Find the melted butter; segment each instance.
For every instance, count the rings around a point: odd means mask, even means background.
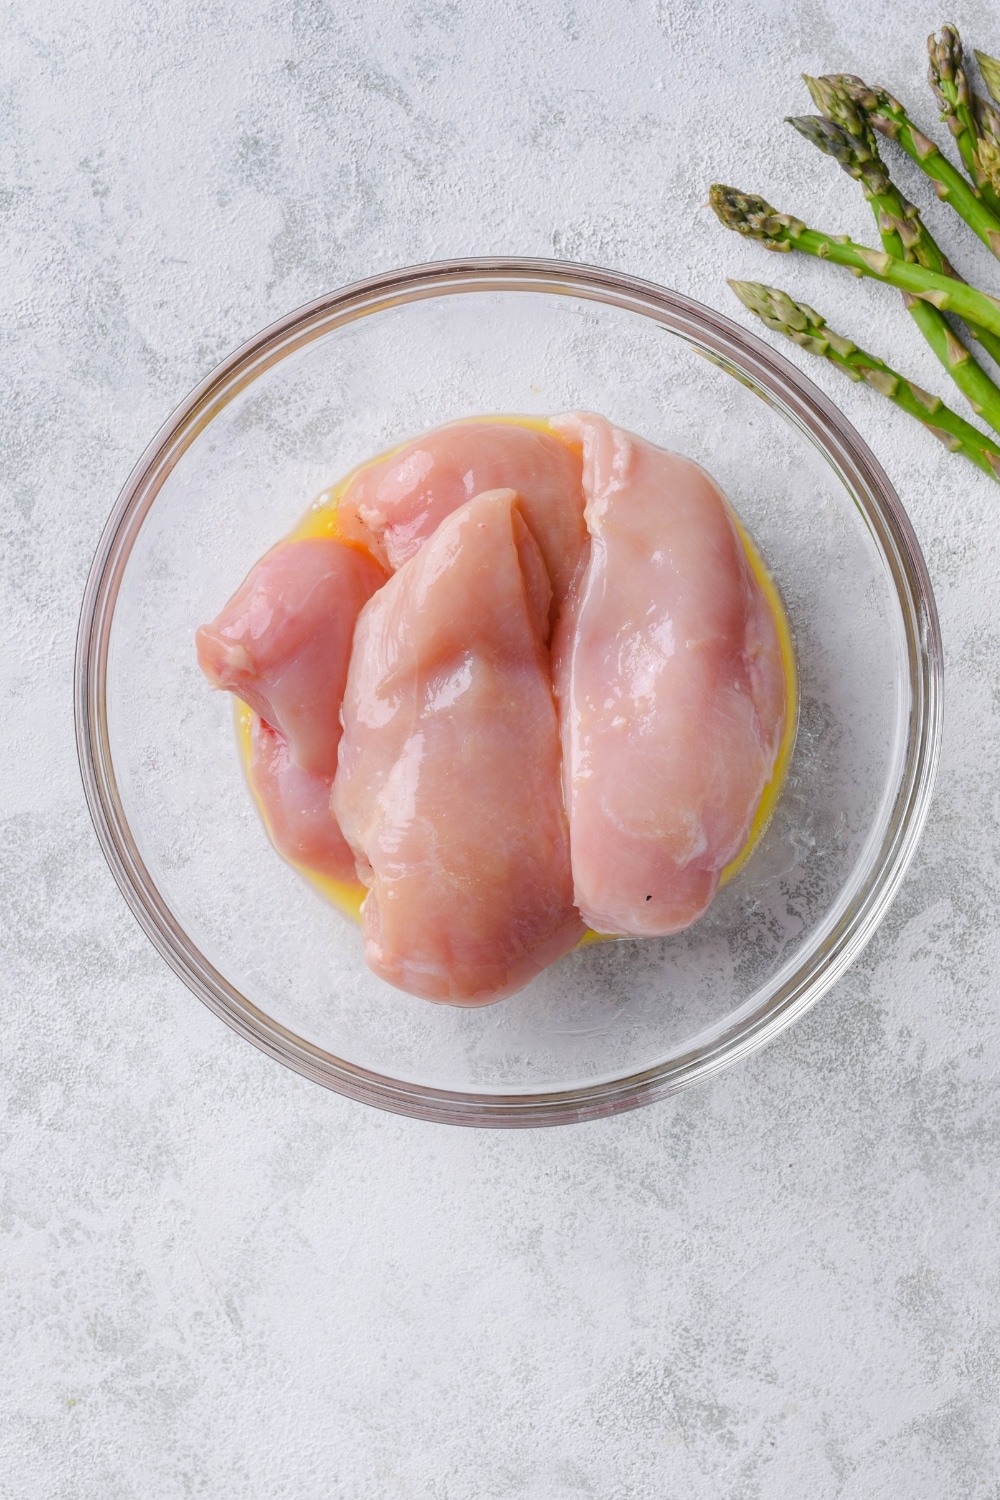
[[[798,720],[798,680],[795,654],[790,626],[781,596],[755,544],[734,513],[729,510],[751,567],[770,607],[778,635],[786,692],[786,712],[783,733],[771,778],[765,786],[744,847],[721,872],[720,886],[725,884],[744,867],[768,827],[784,782],[794,746]]]
[[[729,511],[752,570],[770,606],[778,635],[786,688],[786,716],[782,739],[770,781],[765,785],[745,845],[720,874],[720,887],[734,877],[747,863],[768,826],[781,791],[793,751],[798,719],[798,680],[792,635],[781,596],[756,546],[735,513]],[[411,446],[412,438],[356,467],[338,483],[322,492],[285,540],[338,536],[337,510],[344,493],[358,475]],[[361,882],[340,882],[282,855],[326,900],[353,921],[360,923],[362,905],[368,890]],[[265,829],[272,836],[264,805],[253,783],[251,772],[254,713],[247,705],[235,700],[235,723],[238,747],[244,774]],[[467,422],[513,423],[567,440],[554,432],[545,418],[498,415],[463,419]],[[615,939],[588,929],[578,946]],[[579,452],[580,444],[568,444]]]

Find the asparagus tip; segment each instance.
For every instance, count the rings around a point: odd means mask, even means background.
[[[930,34],[927,40],[927,47],[929,59],[928,80],[941,108],[943,121],[954,119],[958,107],[967,108],[972,101],[963,63],[962,42],[957,28],[947,23],[941,29],[940,37]]]
[[[845,124],[824,115],[787,117],[787,122],[821,151],[835,159],[852,178],[864,181],[872,193],[879,194],[890,191],[892,187],[870,130],[860,137],[852,133]]]
[[[994,101],[1000,104],[1000,61],[986,53],[976,50],[975,55],[984,84]]]
[[[835,142],[839,144],[845,134],[843,128],[824,116],[804,115],[785,117],[785,121],[803,136],[822,150],[830,154],[828,143]]]
[[[841,127],[853,139],[864,144],[872,154],[876,153],[875,138],[869,113],[877,110],[883,97],[883,91],[870,89],[858,76],[847,74],[832,74],[806,80],[811,96],[822,116]]]
[[[789,294],[780,289],[758,282],[730,279],[727,283],[743,305],[774,329],[800,341],[825,329],[825,320],[808,305],[796,302]]]
[[[724,226],[746,237],[757,239],[767,247],[780,250],[790,249],[790,235],[798,228],[804,228],[799,221],[778,212],[760,195],[743,193],[727,185],[715,183],[709,189],[709,204]]]

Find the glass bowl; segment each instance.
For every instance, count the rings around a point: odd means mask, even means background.
[[[941,645],[933,596],[921,554],[899,500],[863,441],[828,399],[786,361],[718,313],[657,285],[582,265],[523,259],[450,261],[388,273],[328,295],[277,322],[231,356],[181,405],[138,462],[105,529],[85,592],[75,681],[78,746],[87,797],[101,844],[129,905],[158,950],[198,997],[258,1047],[315,1081],[370,1104],[443,1122],[500,1126],[563,1123],[636,1107],[704,1077],[772,1038],[828,989],[872,935],[907,867],[928,807],[941,729]],[[722,485],[759,547],[784,597],[798,652],[801,704],[797,741],[785,789],[761,844],[698,924],[675,938],[594,943],[565,958],[518,996],[479,1010],[433,1005],[387,987],[365,968],[360,934],[272,851],[240,773],[229,697],[209,691],[195,663],[194,628],[217,612],[259,555],[290,528],[318,493],[361,461],[436,423],[479,413],[545,413],[588,408],[702,463]]]

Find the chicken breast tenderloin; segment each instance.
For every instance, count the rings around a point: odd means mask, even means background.
[[[358,872],[370,891],[362,908],[366,955],[372,969],[391,984],[432,1000],[477,1006],[513,993],[577,943],[584,928],[573,905],[568,830],[560,792],[558,728],[550,681],[547,642],[551,589],[538,545],[523,518],[520,499],[510,489],[481,494],[454,511],[361,612],[343,705],[344,732],[332,801],[337,820],[358,857]]]
[[[545,431],[511,422],[470,421],[455,423],[430,431],[394,455],[361,470],[347,487],[338,507],[338,519],[344,533],[382,546],[393,570],[413,556],[447,516],[475,495],[500,487],[515,489],[522,513],[536,540],[546,565],[557,605],[565,595],[588,544],[583,515],[581,460],[578,448]]]
[[[278,544],[260,560],[214,622],[197,630],[196,642],[200,666],[213,686],[230,691],[255,711],[248,775],[275,847],[287,858],[343,881],[355,879],[354,858],[332,816],[330,798],[341,732],[340,711],[356,620],[361,607],[386,580],[385,570],[360,548],[327,538],[311,538]]]
[[[780,747],[786,712],[786,687],[778,635],[770,605],[754,575],[724,497],[702,468],[586,413],[553,418],[552,427],[583,442],[586,523],[592,539],[589,560],[560,616],[553,645],[554,683],[560,713],[565,797],[569,815],[575,902],[590,927],[609,934],[664,935],[683,929],[703,913],[717,891],[721,872],[743,846]]]
[[[362,606],[385,581],[386,571],[364,550],[331,538],[311,538],[279,543],[260,560],[215,620],[196,632],[199,665],[213,686],[232,692],[286,738],[293,763],[305,771],[334,776],[341,729],[339,716],[356,618]]]

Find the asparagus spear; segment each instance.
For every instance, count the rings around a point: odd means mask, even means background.
[[[961,280],[925,225],[918,209],[904,198],[892,182],[879,153],[875,133],[858,114],[859,136],[852,135],[844,126],[826,118],[813,116],[792,118],[788,121],[820,149],[834,157],[848,174],[860,181],[873,209],[885,249],[888,253],[907,260],[914,260],[928,269]],[[1000,338],[972,325],[969,331],[1000,365]],[[890,237],[895,231],[904,246],[902,255]]]
[[[864,381],[926,427],[953,452],[959,452],[1000,483],[1000,445],[980,432],[936,397],[922,390],[879,359],[826,327],[824,319],[809,306],[795,302],[781,290],[753,282],[730,280],[728,284],[742,303],[771,329],[788,337],[808,351],[825,358],[855,381]]]
[[[953,26],[944,25],[939,39],[932,34],[928,37],[929,68],[928,79],[942,109],[941,117],[954,137],[966,171],[980,192],[983,203],[995,217],[1000,218],[1000,196],[993,184],[992,175],[980,158],[981,137],[986,139],[989,160],[996,141],[993,120],[1000,121],[986,103],[972,92],[963,67],[962,46],[958,31]]]
[[[1000,104],[1000,61],[976,49],[975,54],[983,80],[994,101]]]
[[[931,303],[943,312],[949,312],[1000,337],[1000,300],[956,279],[855,243],[845,236],[834,236],[810,229],[799,218],[778,212],[759,195],[748,195],[719,183],[710,188],[709,203],[723,224],[746,237],[757,239],[768,249],[786,251],[796,249],[850,268],[857,276],[869,276]]]
[[[843,74],[804,79],[814,101],[825,116],[841,124],[859,140],[869,125],[898,142],[917,164],[934,182],[938,196],[952,206],[994,254],[1000,259],[1000,217],[994,216],[983,201],[981,194],[941,152],[937,145],[913,125],[901,104],[884,89],[872,89],[856,76]]]
[[[939,271],[947,267],[945,274],[956,275],[921,221],[918,210],[903,197],[890,179],[874,142],[855,139],[842,127],[822,117],[796,117],[787,121],[821,150],[834,157],[848,174],[858,180],[874,211],[885,252],[899,259],[914,261]],[[942,311],[904,291],[903,302],[936,355],[977,413],[982,415],[1000,433],[1000,390],[949,326]],[[983,342],[995,359],[1000,357],[1000,339],[983,332]]]

